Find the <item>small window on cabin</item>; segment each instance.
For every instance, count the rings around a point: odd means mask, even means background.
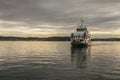
[[[86,29],[77,29],[77,31],[84,31]]]

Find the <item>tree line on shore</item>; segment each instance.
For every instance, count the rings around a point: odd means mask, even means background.
[[[69,36],[61,37],[58,36],[54,37],[38,38],[40,37],[19,37],[5,36],[0,36],[0,41],[70,41],[70,37]],[[120,38],[93,38],[95,39],[90,39],[93,41],[120,41]]]

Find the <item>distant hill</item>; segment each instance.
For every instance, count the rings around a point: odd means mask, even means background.
[[[63,37],[55,36],[57,37],[49,37],[45,38],[33,37],[20,37],[6,36],[0,36],[0,41],[70,41],[70,37],[67,36]],[[93,41],[120,41],[120,38],[96,38],[94,39],[90,39]]]
[[[4,36],[0,36],[0,41],[70,41],[70,37],[49,37],[45,38],[33,37],[17,37],[7,36],[9,37]]]
[[[120,41],[120,38],[95,38],[93,39],[91,40],[93,41]]]

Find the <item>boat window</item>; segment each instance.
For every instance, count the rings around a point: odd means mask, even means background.
[[[78,31],[85,31],[85,29],[75,29]]]

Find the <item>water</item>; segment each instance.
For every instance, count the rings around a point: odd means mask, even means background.
[[[27,42],[23,41],[14,41],[16,42],[10,41],[1,41],[0,44],[0,80],[120,80],[120,42],[92,42],[92,46],[91,47],[83,48],[71,48],[70,42],[48,42],[40,41],[42,42],[36,41],[31,41]]]

